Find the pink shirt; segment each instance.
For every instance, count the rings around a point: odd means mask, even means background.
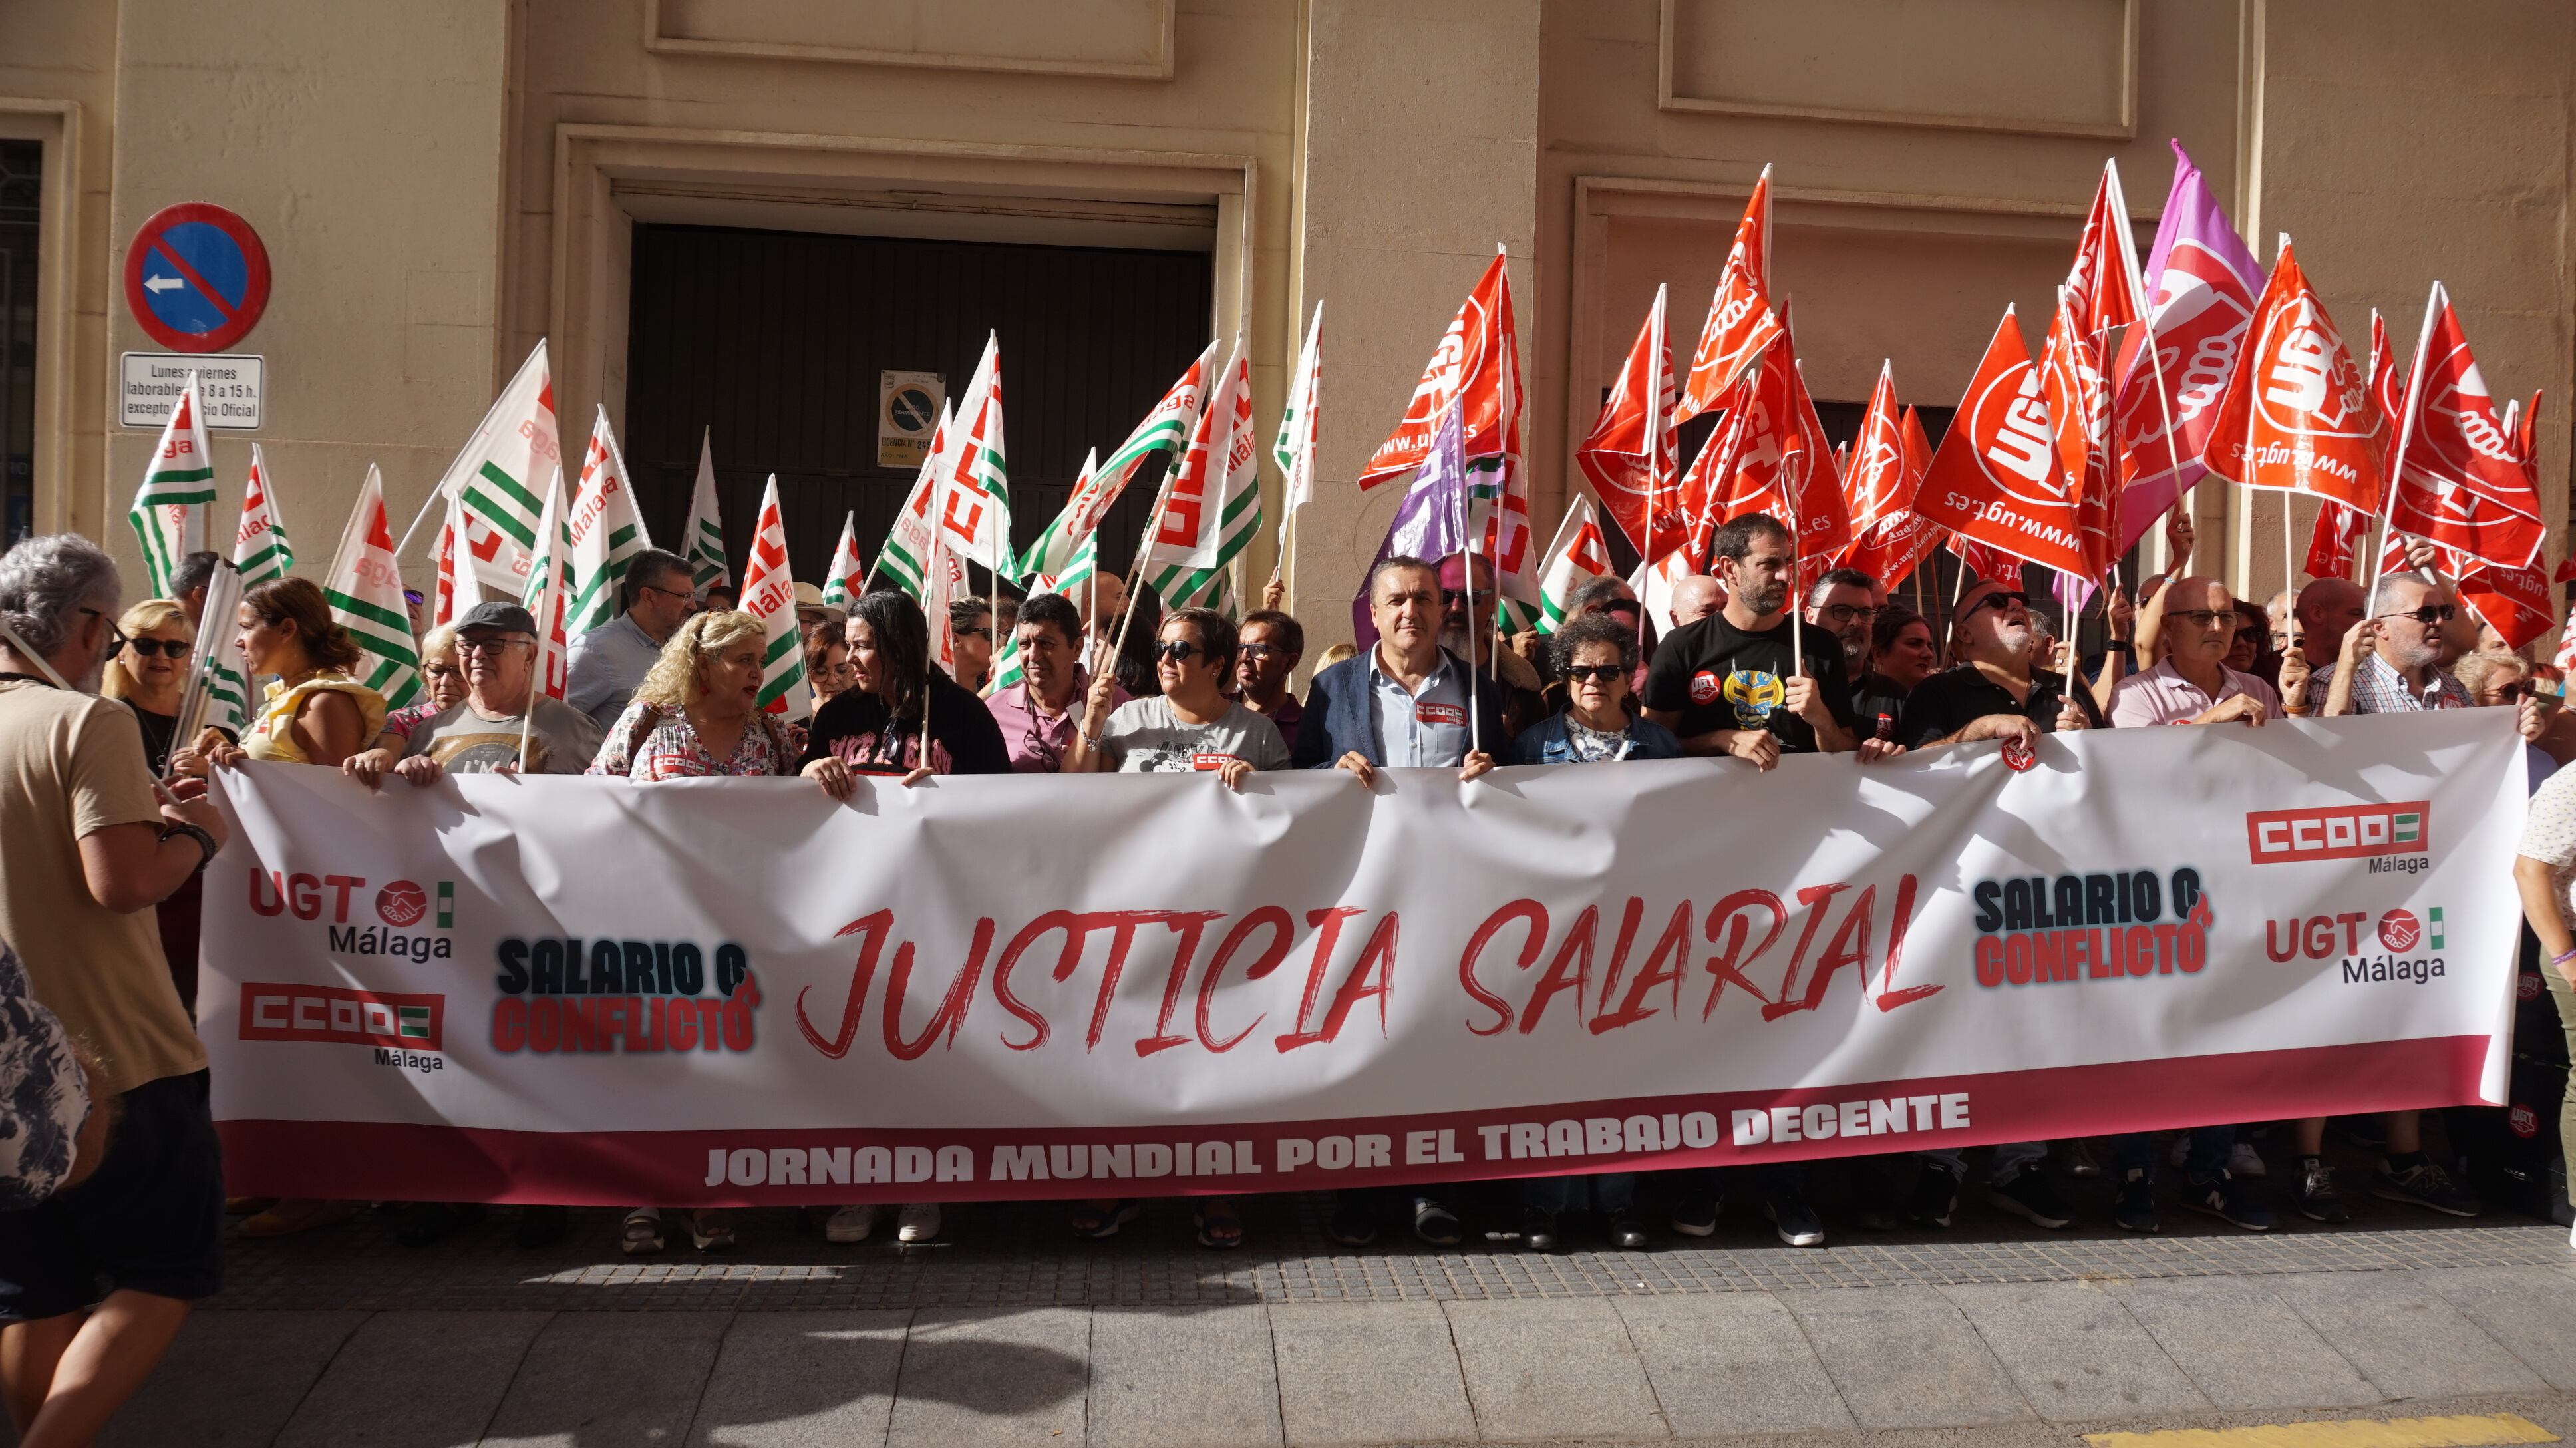
[[[1078,670],[1075,688],[1063,712],[1050,720],[1031,705],[1026,682],[997,691],[984,702],[1000,729],[1014,773],[1059,773],[1064,754],[1070,747],[1089,688],[1088,674]],[[1113,704],[1124,704],[1132,697],[1122,688],[1113,685]]]
[[[2263,705],[2267,718],[2281,717],[2281,706],[2274,686],[2255,676],[2222,667],[2223,680],[2219,694],[2214,698],[2176,672],[2169,658],[2151,670],[2122,679],[2115,687],[2108,712],[2111,726],[2116,727],[2187,723],[2226,698],[2240,694],[2250,696]]]

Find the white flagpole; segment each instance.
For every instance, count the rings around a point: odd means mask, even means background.
[[[2370,583],[2365,594],[2365,608],[2375,607],[2376,594],[2392,524],[2394,496],[2401,482],[2429,348],[2430,339],[2439,311],[2447,300],[2439,280],[2432,283],[2401,409],[2397,447],[2383,482],[2383,497],[2379,517],[2381,525],[2378,545],[2372,552]]]
[[[404,554],[410,541],[426,518],[429,512],[444,496],[444,488],[434,487],[393,551],[397,560]]]

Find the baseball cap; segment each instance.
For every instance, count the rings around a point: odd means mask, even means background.
[[[454,623],[459,634],[471,629],[483,628],[534,635],[536,631],[536,623],[530,612],[522,606],[500,601],[484,601],[475,605]]]

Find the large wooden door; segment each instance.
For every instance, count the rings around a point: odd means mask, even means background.
[[[658,543],[679,538],[705,428],[710,428],[727,541],[738,580],[765,478],[778,475],[795,577],[819,581],[846,513],[855,512],[862,551],[872,561],[913,479],[913,470],[877,468],[877,404],[882,370],[941,372],[952,397],[964,389],[990,331],[1000,335],[1007,458],[1018,545],[1026,546],[1064,504],[1088,448],[1113,449],[1209,340],[1213,270],[1209,253],[942,241],[638,223],[635,230],[624,446],[648,527]],[[1149,464],[1103,526],[1104,565],[1119,568],[1131,557],[1160,468]],[[588,419],[564,419],[568,439],[587,433]]]

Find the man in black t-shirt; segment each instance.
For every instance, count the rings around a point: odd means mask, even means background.
[[[2038,633],[2032,625],[2027,594],[1989,579],[1970,586],[1961,596],[1953,614],[1953,649],[1964,662],[1919,683],[1905,702],[1898,730],[1899,741],[1909,749],[2015,735],[2031,740],[2044,733],[2091,728],[2100,723],[2088,694],[2080,690],[2070,699],[2065,692],[2063,674],[2045,670]]]
[[[1832,635],[1802,625],[1788,611],[1793,558],[1791,535],[1779,521],[1758,512],[1738,518],[1718,530],[1712,545],[1713,564],[1728,590],[1723,609],[1675,631],[1656,649],[1644,694],[1645,716],[1678,734],[1688,755],[1730,754],[1768,770],[1783,753],[1848,752],[1855,747],[1852,706],[1839,647]],[[1793,666],[1793,637],[1800,639],[1803,672]]]

